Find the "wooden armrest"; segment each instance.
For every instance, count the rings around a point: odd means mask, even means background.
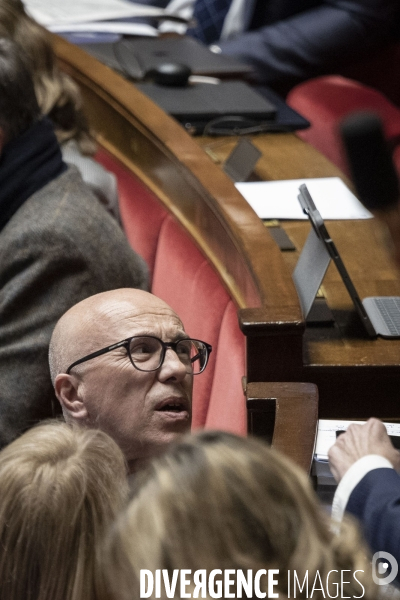
[[[308,473],[311,469],[318,423],[318,391],[316,385],[308,383],[254,382],[246,384],[246,396],[248,416],[248,433],[262,437],[271,443],[274,448],[284,453]]]

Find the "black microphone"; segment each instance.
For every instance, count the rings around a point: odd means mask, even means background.
[[[340,129],[354,184],[359,198],[366,208],[372,211],[386,211],[394,208],[397,204],[400,196],[398,179],[389,148],[384,136],[381,119],[375,113],[359,112],[347,117],[341,124]]]

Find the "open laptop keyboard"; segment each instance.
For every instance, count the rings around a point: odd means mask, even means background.
[[[400,297],[371,297],[363,301],[364,306],[366,309],[370,318],[374,325],[376,333],[388,337],[400,337]],[[377,319],[378,314],[382,322],[379,326]],[[375,315],[372,313],[379,313]]]

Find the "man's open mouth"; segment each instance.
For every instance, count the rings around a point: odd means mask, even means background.
[[[182,404],[177,404],[173,403],[175,404],[168,404],[157,410],[163,411],[174,412],[180,412],[184,409]]]
[[[181,398],[177,399],[167,399],[159,403],[155,408],[156,411],[163,412],[174,412],[172,413],[188,412],[188,403],[185,398],[179,399]]]

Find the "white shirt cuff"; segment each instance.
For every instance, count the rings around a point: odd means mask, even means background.
[[[380,455],[366,455],[355,462],[347,471],[341,480],[337,488],[333,501],[331,514],[333,520],[339,522],[342,520],[345,509],[352,492],[361,480],[369,471],[380,468],[389,468],[393,469],[392,463],[387,459]]]

